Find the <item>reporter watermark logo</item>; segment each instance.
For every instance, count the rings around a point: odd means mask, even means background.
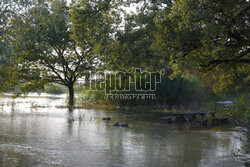
[[[90,91],[104,91],[105,93],[105,99],[156,99],[156,97],[154,93],[156,91],[157,85],[161,83],[162,77],[165,73],[165,70],[162,70],[154,72],[143,71],[140,69],[134,69],[136,70],[131,72],[115,71],[117,72],[111,71],[88,71],[86,75],[85,76],[84,81],[86,86],[85,88]]]

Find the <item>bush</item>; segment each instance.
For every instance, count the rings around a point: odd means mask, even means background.
[[[250,123],[250,112],[249,108],[248,108],[244,115],[246,120],[247,120],[248,123]]]
[[[249,99],[248,95],[241,95],[237,100],[237,102],[235,102],[233,108],[232,115],[239,118],[245,118],[249,123],[250,121],[250,116],[249,103],[248,103],[250,99]]]
[[[190,104],[195,102],[199,104],[203,98],[205,94],[203,92],[200,87],[199,79],[195,76],[187,76],[181,77],[183,76],[177,76],[175,79],[171,80],[167,77],[163,78],[162,82],[157,89],[156,94],[157,98],[160,99],[156,102],[162,104],[167,104],[171,106],[177,106],[181,105],[187,107],[189,107]]]
[[[45,88],[45,92],[50,93],[61,94],[67,92],[67,89],[61,85],[56,85],[48,84],[50,85],[46,85]]]
[[[156,91],[151,93],[155,94],[157,99],[135,99],[131,100],[127,99],[128,100],[122,99],[112,99],[104,100],[105,95],[105,91],[83,91],[80,98],[82,102],[88,102],[102,104],[110,104],[122,106],[169,106],[170,109],[173,106],[179,106],[190,107],[190,105],[195,103],[199,105],[205,94],[201,91],[199,79],[195,76],[191,75],[192,76],[184,76],[186,77],[179,76],[172,80],[168,78],[165,74],[161,82],[157,87]],[[116,92],[122,94],[139,94],[136,90],[133,89],[128,92],[124,93],[125,92]],[[128,81],[127,81],[122,84],[128,84]],[[147,94],[147,92],[141,92]]]

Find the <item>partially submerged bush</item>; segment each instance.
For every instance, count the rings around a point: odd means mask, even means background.
[[[143,93],[144,94],[151,93],[156,95],[156,99],[105,99],[105,91],[83,91],[81,96],[78,100],[82,101],[82,103],[89,102],[101,104],[110,104],[122,106],[169,106],[171,109],[171,106],[177,106],[190,107],[190,104],[196,104],[198,107],[205,94],[203,92],[200,87],[199,79],[195,76],[179,76],[173,79],[174,80],[169,79],[167,75],[164,75],[162,79],[160,84],[158,84],[155,92],[138,92],[132,88],[129,92],[118,91],[115,93],[124,94],[139,94]],[[122,84],[128,84],[128,81],[127,81]],[[140,82],[135,82],[138,83]]]
[[[249,104],[249,100],[250,100],[248,95],[241,95],[237,100],[237,102],[235,102],[233,108],[232,115],[240,118],[245,118],[249,123],[250,121],[250,115]]]
[[[250,109],[248,108],[244,115],[248,123],[250,123]]]
[[[50,85],[46,85],[45,88],[45,92],[50,93],[55,93],[59,94],[67,92],[66,91],[66,90],[63,86],[59,85],[48,84]]]

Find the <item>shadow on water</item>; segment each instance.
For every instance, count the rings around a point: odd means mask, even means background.
[[[0,167],[5,166],[108,166],[151,166],[221,166],[244,166],[244,163],[250,158],[247,150],[249,145],[248,129],[228,124],[221,126],[210,126],[204,127],[191,124],[188,125],[179,123],[173,124],[159,124],[158,121],[162,113],[154,113],[138,111],[108,111],[93,109],[85,109],[57,108],[56,106],[64,104],[64,98],[48,98],[46,96],[37,98],[32,97],[12,99],[8,97],[0,99],[0,103],[4,104],[0,110]],[[130,126],[126,128],[111,126],[116,122],[128,123]],[[103,121],[103,117],[110,117],[111,121]],[[5,105],[15,103],[15,106]],[[47,107],[33,107],[35,106],[49,106]]]

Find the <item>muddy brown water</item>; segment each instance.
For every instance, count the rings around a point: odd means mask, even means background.
[[[248,154],[249,138],[249,132],[246,128],[229,124],[218,126],[213,126],[203,127],[195,125],[188,125],[179,123],[175,124],[158,124],[159,115],[157,113],[132,111],[106,111],[99,109],[75,109],[71,112],[66,108],[57,107],[65,104],[65,95],[33,94],[29,94],[25,99],[21,97],[14,99],[5,96],[0,98],[0,167],[18,166],[25,167],[33,166],[46,167],[58,166],[62,167],[77,166],[89,167],[87,166],[122,167],[139,167],[184,166],[188,167],[201,166],[220,166],[233,167],[245,166],[246,161],[250,161],[250,155]],[[131,125],[127,128],[111,126],[116,122],[124,122]],[[102,117],[110,117],[112,121],[103,121]]]

